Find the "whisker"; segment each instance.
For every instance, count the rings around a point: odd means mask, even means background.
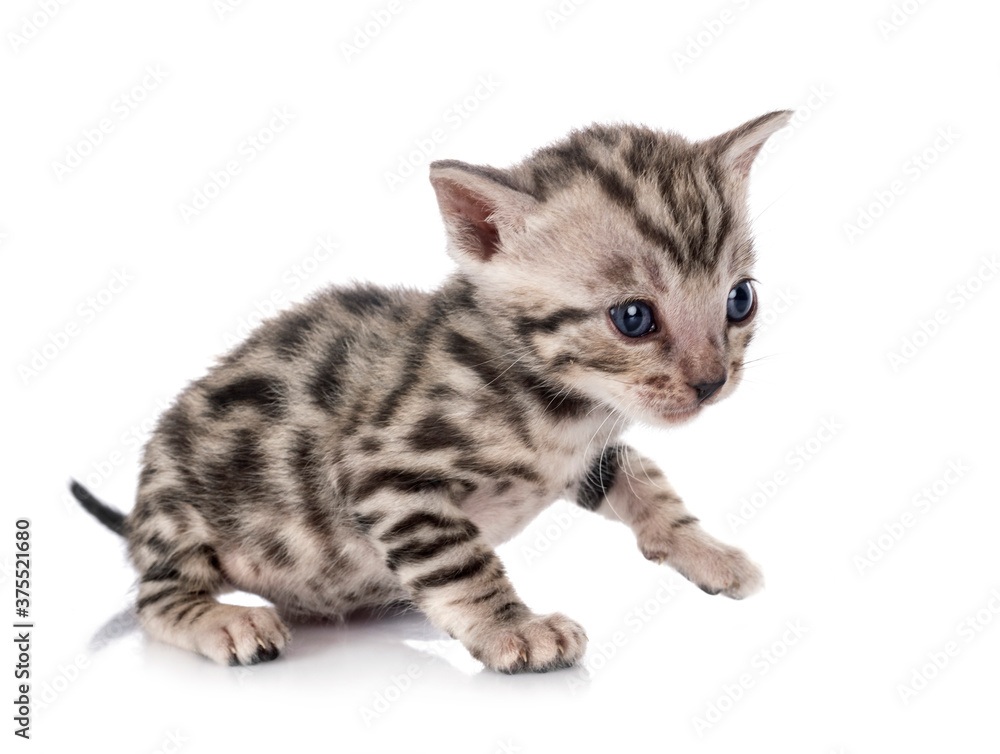
[[[476,392],[478,392],[488,387],[501,378],[520,361],[529,354],[524,353],[516,359],[505,369],[501,372],[493,379],[478,388]]]
[[[771,359],[777,357],[782,356],[782,354],[774,353],[772,354],[767,354],[756,357],[752,359],[747,359],[742,362],[743,366],[760,362],[767,359]]]

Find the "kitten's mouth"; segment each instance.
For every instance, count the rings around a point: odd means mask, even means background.
[[[664,409],[657,412],[660,419],[669,424],[679,424],[687,421],[694,417],[700,410],[702,406],[700,404],[694,406],[682,409]]]
[[[633,404],[641,415],[645,415],[651,424],[670,425],[683,424],[696,416],[706,403],[694,403],[678,406],[676,402],[663,395],[652,394],[641,389],[633,396]]]

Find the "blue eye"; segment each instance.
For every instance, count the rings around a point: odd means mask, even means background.
[[[756,307],[755,295],[750,280],[743,280],[736,284],[729,293],[727,304],[727,317],[731,323],[741,323],[751,318],[755,311]]]
[[[637,338],[655,330],[651,307],[644,301],[633,301],[610,309],[609,314],[612,321],[618,330],[628,337]]]

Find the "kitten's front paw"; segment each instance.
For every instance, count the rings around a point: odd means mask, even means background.
[[[741,599],[760,591],[764,584],[762,571],[743,551],[720,542],[701,530],[678,539],[667,547],[640,547],[646,557],[657,562],[665,562],[708,594],[721,594],[736,599]]]
[[[529,672],[545,672],[574,665],[583,655],[587,644],[587,637],[582,627],[574,621],[558,613],[547,615],[530,615],[512,624],[496,623],[476,634],[466,645],[471,654],[491,669],[506,673]]]

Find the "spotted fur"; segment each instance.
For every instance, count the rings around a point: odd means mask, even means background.
[[[704,143],[634,126],[590,126],[504,170],[439,160],[430,170],[458,270],[435,293],[363,285],[325,290],[265,323],[180,396],[163,416],[145,451],[136,505],[124,520],[75,486],[87,509],[124,533],[139,579],[137,606],[142,625],[155,637],[226,663],[248,664],[275,658],[290,640],[286,621],[396,603],[412,603],[492,669],[509,672],[570,666],[582,656],[587,642],[582,627],[560,614],[537,616],[519,599],[494,550],[560,496],[631,526],[645,557],[668,563],[707,591],[741,598],[761,586],[759,570],[742,554],[705,534],[655,465],[618,440],[632,421],[677,424],[728,394],[738,382],[752,324],[726,320],[726,297],[737,282],[750,277],[754,255],[746,208],[746,182],[752,160],[768,136],[787,122],[788,113],[771,113]],[[657,328],[641,338],[626,338],[610,321],[609,309],[640,298],[650,304]],[[215,596],[231,587],[263,595],[275,609],[220,605]],[[725,384],[706,400],[704,384]]]

